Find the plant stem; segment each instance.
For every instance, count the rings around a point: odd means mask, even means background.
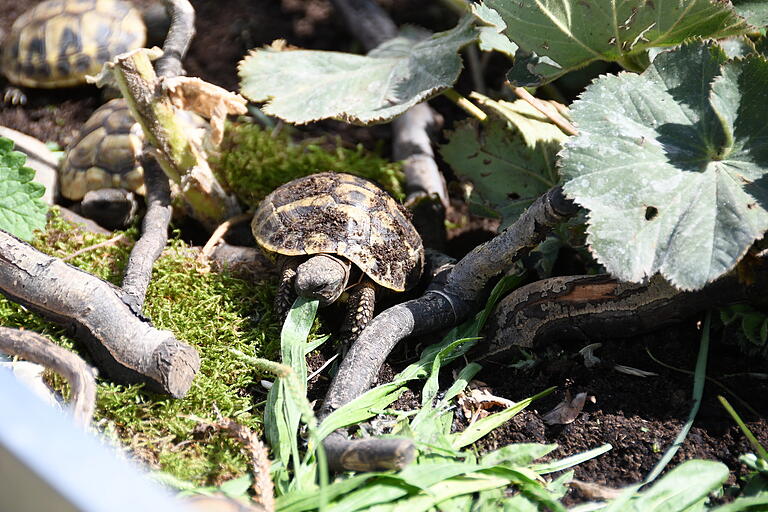
[[[192,216],[212,230],[226,219],[240,212],[235,198],[229,196],[213,175],[201,151],[187,135],[182,122],[176,115],[176,110],[168,96],[157,92],[160,88],[159,82],[146,51],[137,51],[117,57],[113,70],[120,91],[126,99],[132,114],[142,127],[148,141],[157,151],[155,156],[166,175],[180,186],[184,198],[190,207]]]
[[[481,121],[485,121],[488,117],[484,112],[468,99],[461,95],[453,88],[449,88],[443,92],[444,96],[455,103],[458,106],[467,112],[467,113]]]
[[[514,87],[507,81],[505,81],[505,85],[511,88],[516,95],[527,102],[532,106],[538,110],[556,125],[565,133],[569,135],[578,135],[578,130],[564,117],[560,113],[553,109],[548,108],[546,105],[532,95],[525,89],[521,87]]]

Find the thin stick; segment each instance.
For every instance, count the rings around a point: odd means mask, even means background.
[[[115,236],[107,240],[79,250],[62,258],[61,257],[62,261],[66,261],[74,258],[82,254],[101,248],[113,245],[115,245],[119,242],[123,241],[126,237],[124,233],[120,233]]]
[[[239,214],[229,218],[218,226],[209,239],[203,248],[199,256],[199,260],[207,260],[212,254],[217,245],[222,239],[227,232],[233,225],[250,218],[254,215],[251,211],[245,213]]]
[[[705,376],[706,380],[714,384],[730,395],[752,414],[758,417],[761,415],[743,399],[728,387],[717,380],[709,376]],[[673,366],[663,362],[654,356],[646,346],[646,352],[651,359],[658,364],[670,370],[689,375],[694,375],[693,371]]]
[[[161,254],[167,243],[168,237],[168,228],[172,215],[172,211],[169,180],[153,157],[147,157],[144,164],[144,178],[147,191],[147,211],[142,223],[142,236],[136,243],[131,251],[123,280],[122,287],[127,299],[131,301],[131,307],[137,312],[142,311],[154,264]]]
[[[158,76],[165,78],[178,76],[183,72],[181,62],[188,49],[195,32],[194,26],[195,12],[188,0],[164,0],[165,7],[171,19],[171,23],[163,47],[163,56],[158,59],[156,66]]]
[[[532,106],[538,110],[556,125],[565,133],[569,135],[578,135],[578,130],[566,119],[557,111],[554,112],[538,99],[531,95],[527,90],[522,87],[514,87],[507,81],[505,81],[505,85],[511,88],[516,95],[527,102]]]
[[[0,327],[0,352],[14,356],[18,356],[28,361],[42,365],[53,370],[65,378],[69,384],[71,392],[73,415],[76,422],[85,428],[90,424],[95,408],[96,386],[95,377],[96,371],[77,355],[55,344],[46,338],[34,332],[4,327]]]
[[[443,92],[444,96],[449,99],[472,116],[481,121],[485,121],[487,118],[486,114],[472,102],[457,92],[455,89],[450,88]]]

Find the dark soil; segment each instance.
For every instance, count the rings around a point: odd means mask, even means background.
[[[497,394],[516,401],[556,385],[557,390],[478,443],[485,451],[513,442],[557,443],[559,447],[552,457],[567,456],[609,443],[614,447],[609,453],[575,468],[578,479],[617,487],[641,480],[655,464],[685,422],[691,405],[692,371],[695,365],[699,336],[693,321],[674,329],[636,339],[606,343],[597,352],[605,366],[588,370],[575,355],[580,346],[560,345],[557,339],[537,355],[536,363],[527,369],[487,368],[480,376]],[[188,73],[233,90],[237,87],[236,64],[250,49],[284,37],[289,44],[308,48],[359,51],[361,47],[352,40],[326,0],[289,0],[262,2],[250,0],[192,1],[197,11],[197,34],[185,64]],[[673,463],[696,457],[721,460],[733,470],[732,484],[745,472],[737,457],[752,449],[716,400],[716,394],[724,394],[745,419],[760,441],[768,445],[768,383],[743,374],[747,371],[764,372],[765,361],[742,356],[734,346],[719,341],[716,330],[707,375],[735,392],[738,398],[711,382],[707,384],[705,400],[692,430]],[[84,87],[58,91],[26,90],[30,102],[24,107],[0,106],[0,124],[66,147],[91,113],[102,101],[98,89]],[[381,0],[398,23],[414,23],[438,30],[450,27],[455,18],[433,2],[428,8],[415,0]],[[460,228],[452,231],[451,253],[458,257],[492,235],[496,223],[472,218],[460,207],[450,217]],[[321,122],[304,129],[309,134],[325,133],[373,146],[390,138],[388,127],[358,128],[335,122]],[[583,391],[595,397],[596,403],[589,402],[573,424],[554,426],[545,425],[541,417],[562,399],[567,389],[574,394]],[[36,1],[24,2],[0,0],[0,28],[5,34],[18,14]],[[412,346],[399,349],[392,367],[382,369],[382,377],[394,374],[420,350]],[[619,373],[611,368],[615,363],[655,372],[659,375],[642,378]],[[449,123],[462,115],[443,99],[433,102]],[[401,398],[397,405],[404,408],[418,407],[418,397],[411,393]],[[651,360],[646,348],[658,359],[683,371],[670,370]],[[575,491],[571,491],[570,502],[584,499]],[[758,413],[750,413],[741,399]],[[312,361],[313,368],[323,362]],[[322,381],[315,391],[324,387]]]

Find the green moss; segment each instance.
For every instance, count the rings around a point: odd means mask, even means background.
[[[251,282],[230,274],[207,271],[195,263],[184,243],[174,240],[156,264],[145,306],[145,313],[158,328],[172,330],[178,338],[195,346],[201,354],[201,369],[186,398],[177,400],[143,391],[140,386],[122,386],[100,378],[97,394],[96,426],[102,431],[111,433],[142,462],[199,485],[217,484],[248,469],[241,447],[224,435],[201,431],[199,420],[215,421],[218,412],[260,432],[262,413],[253,407],[267,395],[258,383],[261,376],[229,351],[233,348],[255,357],[275,357],[279,339],[279,327],[272,316],[271,305],[274,288],[273,282]],[[135,233],[127,232],[123,242],[115,242],[81,253],[68,262],[118,285]],[[104,241],[110,237],[82,232],[54,214],[45,233],[39,234],[33,245],[45,252],[61,258]],[[0,325],[21,327],[45,334],[58,343],[71,348],[77,345],[63,330],[4,298],[0,298]]]
[[[294,142],[285,127],[280,131],[270,131],[253,124],[229,124],[219,157],[211,161],[217,175],[244,203],[254,206],[264,197],[278,186],[299,177],[318,172],[327,171],[347,172],[374,180],[401,201],[404,197],[402,186],[403,177],[400,165],[388,161],[366,150],[360,144],[352,149],[343,147],[340,140],[324,138],[311,141]]]

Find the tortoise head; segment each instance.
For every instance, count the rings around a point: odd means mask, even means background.
[[[346,287],[350,271],[350,263],[334,256],[323,254],[316,254],[297,267],[294,285],[297,294],[302,297],[320,300],[320,306],[329,305],[339,298]]]

